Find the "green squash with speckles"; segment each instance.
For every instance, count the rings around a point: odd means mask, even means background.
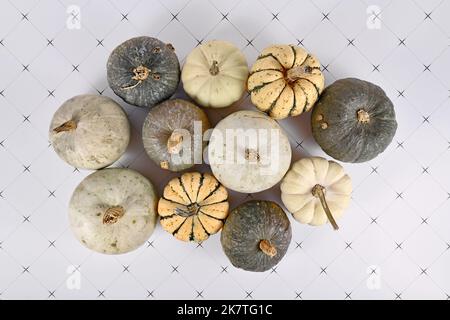
[[[327,154],[339,161],[355,163],[365,162],[373,159],[385,150],[392,141],[397,128],[396,118],[393,104],[380,87],[372,83],[354,78],[340,79],[327,87],[314,107],[311,120],[312,132],[316,141]]]
[[[126,102],[136,106],[149,108],[171,97],[177,89],[180,79],[180,68],[178,59],[171,44],[166,44],[157,39],[149,37],[137,37],[126,41],[113,50],[109,58],[107,64],[107,77],[109,85],[114,92]]]
[[[289,219],[281,207],[272,201],[253,200],[240,205],[231,211],[226,221],[221,234],[221,242],[224,252],[235,267],[254,272],[263,272],[269,270],[279,263],[285,254],[291,241],[292,233]]]

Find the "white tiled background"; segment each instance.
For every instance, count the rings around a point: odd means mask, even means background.
[[[0,299],[28,298],[47,299],[79,298],[196,299],[329,299],[397,299],[428,298],[445,299],[450,298],[450,78],[450,0],[242,0],[0,0]],[[78,172],[58,159],[48,142],[47,131],[52,114],[66,99],[81,93],[100,93],[118,99],[107,86],[105,64],[110,51],[122,41],[137,35],[151,35],[173,44],[181,63],[189,51],[205,39],[227,39],[243,50],[251,64],[263,48],[273,43],[290,43],[302,45],[320,58],[328,84],[347,76],[359,77],[380,84],[394,102],[399,125],[393,144],[381,155],[369,163],[345,166],[354,182],[353,201],[337,233],[328,226],[317,228],[301,225],[292,220],[293,238],[289,251],[280,264],[269,272],[257,274],[240,271],[232,267],[220,248],[219,234],[200,245],[180,243],[158,227],[146,245],[132,253],[115,257],[91,253],[76,241],[68,228],[67,205],[72,191],[88,172]],[[123,104],[133,125],[133,139],[127,154],[116,164],[136,169],[151,179],[161,193],[163,185],[174,175],[166,175],[152,164],[143,151],[140,139],[140,130],[146,111]],[[289,134],[295,158],[311,155],[324,155],[311,138],[308,114],[280,122]],[[249,198],[279,199],[279,189],[275,186],[271,191],[255,195],[231,194],[233,206]],[[213,122],[240,108],[252,108],[246,97],[231,108],[208,112]]]

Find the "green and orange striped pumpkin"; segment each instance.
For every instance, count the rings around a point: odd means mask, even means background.
[[[271,117],[275,119],[282,119],[291,116],[296,116],[302,113],[310,110],[318,99],[324,88],[324,77],[320,69],[320,63],[316,57],[308,53],[302,48],[292,45],[274,45],[263,50],[261,54],[253,65],[251,69],[247,84],[251,97],[252,103],[260,110],[267,113]]]
[[[191,172],[193,173],[185,173],[179,177],[170,180],[164,190],[163,195],[158,204],[158,212],[160,216],[160,222],[164,230],[171,233],[178,239],[184,241],[204,242],[211,234],[215,234],[221,229],[229,211],[228,192],[212,175],[205,173]]]

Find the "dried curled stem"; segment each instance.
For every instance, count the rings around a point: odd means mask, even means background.
[[[333,226],[334,230],[338,230],[339,228],[329,208],[325,198],[325,192],[324,194],[325,188],[321,185],[318,184],[313,187],[312,192],[313,196],[319,199],[328,219],[332,226]]]
[[[141,65],[136,68],[133,69],[134,77],[133,75],[132,80],[138,81],[135,84],[127,87],[122,87],[122,89],[127,90],[132,89],[138,86],[144,81],[148,78],[151,73],[151,70],[148,68],[144,66]],[[156,79],[154,80],[159,80],[154,77],[154,76],[152,77]]]
[[[213,60],[212,64],[209,70],[210,74],[214,76],[218,74],[219,72],[218,61],[214,60]]]
[[[74,120],[70,120],[55,128],[52,130],[57,133],[63,132],[67,132],[75,130],[77,128],[77,124]]]
[[[123,207],[121,206],[114,206],[107,209],[103,216],[103,224],[107,225],[111,225],[116,223],[120,218],[124,216],[125,211]]]
[[[286,76],[287,81],[291,83],[303,78],[304,78],[311,74],[311,73],[313,69],[309,66],[305,66],[301,65],[292,68],[287,71]]]
[[[264,239],[259,242],[259,247],[262,252],[263,250],[263,253],[272,258],[273,257],[277,254],[277,249],[271,244],[269,240]]]

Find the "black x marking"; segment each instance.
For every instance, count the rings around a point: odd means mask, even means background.
[[[123,272],[131,272],[129,270],[129,266],[127,266],[123,265]]]
[[[25,116],[24,114],[23,116],[23,122],[30,122],[30,120],[29,119],[31,115]]]
[[[198,247],[203,248],[202,243],[197,243],[196,248],[200,248]]]
[[[303,46],[303,43],[304,39],[300,39],[302,40],[297,39],[297,45],[299,45]]]
[[[404,94],[405,90],[399,91],[401,90],[397,90],[398,94],[397,97],[404,97]]]
[[[229,268],[227,266],[223,267],[225,266],[221,266],[221,270],[222,268],[221,273],[228,273],[227,269]]]
[[[250,39],[246,39],[247,41],[246,47],[247,46],[248,47],[249,46],[253,46],[253,43],[254,39],[248,40]]]
[[[150,247],[154,248],[153,242],[155,241],[147,241],[147,248]]]
[[[300,242],[296,242],[296,250],[298,248],[302,249],[302,244],[304,243]]]
[[[378,168],[379,167],[371,167],[371,171],[372,169],[371,174],[376,173],[378,174],[378,170],[377,172]]]
[[[320,267],[321,271],[320,270],[320,274],[327,274],[327,270],[326,272],[327,268],[328,267]]]
[[[398,198],[403,199],[403,192],[396,192],[397,196],[396,195],[396,199],[400,199]]]
[[[79,72],[79,65],[72,65],[73,69],[72,72],[76,71]]]
[[[57,290],[51,291],[49,289],[48,294],[49,292],[48,298],[49,298],[53,297],[54,299],[55,295],[55,291]]]
[[[55,90],[47,90],[48,92],[48,96],[46,97],[55,97],[55,96],[54,94]]]
[[[347,39],[348,43],[347,46],[355,46],[354,41],[356,40],[354,39]]]
[[[324,66],[322,66],[322,71],[326,71],[329,72],[328,68],[329,66],[329,64],[328,64]]]
[[[53,241],[49,240],[49,246],[47,247],[55,247],[55,244],[56,240]]]
[[[296,296],[295,299],[302,299],[302,295],[301,297],[302,293],[302,291],[298,292],[295,292]]]
[[[21,13],[22,19],[22,21],[25,20],[29,21],[28,15],[30,14],[28,13]]]
[[[398,249],[402,250],[403,248],[402,249],[403,242],[399,243],[395,242],[396,248],[395,247],[396,251]]]
[[[54,39],[47,39],[47,46],[54,46]]]
[[[104,47],[103,41],[105,40],[103,39],[96,39],[97,41],[97,47],[100,46]]]
[[[246,296],[245,299],[249,298],[252,299],[253,299],[252,295],[253,291],[244,291],[246,292]]]
[[[22,72],[26,71],[29,72],[29,64],[27,65],[22,65],[23,69]]]
[[[98,290],[98,294],[99,292],[98,297],[105,297],[104,292],[105,294],[105,290],[101,291],[103,290]]]
[[[30,271],[29,270],[30,266],[22,266],[23,269],[22,274],[25,273],[29,273]]]
[[[322,17],[323,15],[322,20],[322,21],[327,20],[331,20],[329,18],[330,12],[326,13],[323,13],[322,11]]]
[[[4,92],[6,90],[1,90],[0,93],[1,96],[4,97],[5,97]]]
[[[103,94],[105,90],[105,89],[100,90],[98,89],[95,90],[97,91],[99,95],[103,95]]]
[[[425,12],[424,11],[425,16],[424,20],[430,19],[431,20],[432,20],[431,16],[432,12],[429,13]]]
[[[23,172],[30,172],[30,169],[31,165],[25,166],[27,165],[23,165],[23,169],[24,167]]]
[[[400,142],[397,141],[397,148],[402,148],[403,150],[404,146],[404,141]]]
[[[372,218],[371,216],[370,220],[371,218],[371,224],[377,224],[377,221],[378,217]]]
[[[350,299],[351,300],[352,299],[351,296],[352,293],[351,292],[349,293],[345,292],[345,299]]]
[[[399,42],[398,46],[402,46],[400,45],[406,46],[405,42],[406,40],[406,38],[402,39],[399,38],[399,40],[398,38]]]
[[[421,224],[428,224],[428,218],[422,218],[421,216]]]
[[[430,68],[431,64],[427,65],[424,64],[424,66],[423,64],[424,68],[423,72],[427,71],[431,71]]]
[[[171,13],[172,17],[171,21],[175,20],[178,21],[179,21],[178,18],[179,12],[175,14]]]
[[[196,298],[204,298],[203,295],[203,291],[198,291],[196,290],[197,295]]]
[[[380,70],[379,69],[380,65],[374,65],[373,63],[372,67],[373,65],[373,69],[372,72],[376,72],[375,71],[379,72]]]
[[[420,276],[421,275],[428,275],[427,272],[427,268],[420,268],[421,272]]]
[[[426,173],[429,174],[429,170],[428,172],[429,168],[430,167],[422,167],[422,174]]]
[[[152,297],[154,297],[154,290],[151,291],[147,290],[147,298]]]
[[[402,298],[401,297],[401,293],[395,293],[395,300],[401,300]]]
[[[222,15],[222,20],[228,20],[228,17],[229,13],[223,14],[225,13],[221,13]]]
[[[121,12],[122,17],[121,21],[127,20],[128,22],[128,17],[129,13],[124,14],[122,13]]]
[[[23,220],[22,223],[29,222],[30,222],[30,217],[32,216],[23,216]]]
[[[278,17],[279,13],[274,14],[273,12],[272,14],[272,20],[279,20],[279,18]]]
[[[352,249],[352,242],[345,242],[346,246],[345,250],[346,249]]]
[[[172,273],[179,273],[179,271],[178,270],[179,266],[172,266]]]
[[[271,269],[271,273],[276,273],[277,275],[277,270],[276,272],[277,268],[278,267],[274,267]]]
[[[294,148],[298,149],[300,146],[303,150],[304,148],[302,144],[305,142],[303,141],[299,142],[296,142],[296,147]]]

